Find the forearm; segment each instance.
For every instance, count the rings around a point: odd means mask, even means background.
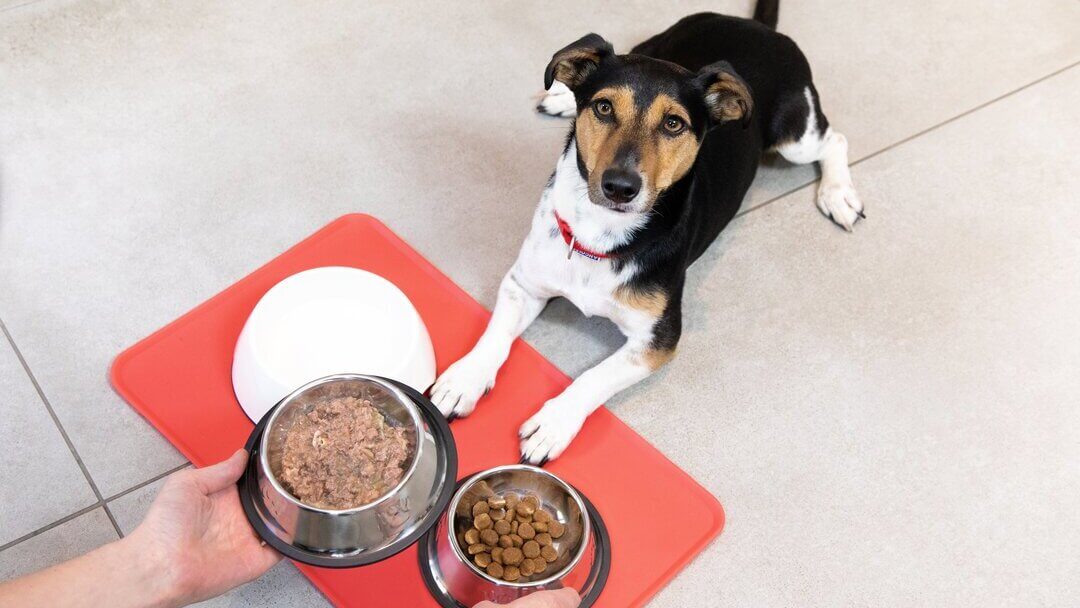
[[[168,566],[139,547],[137,539],[126,538],[99,548],[83,556],[47,569],[0,585],[0,607],[16,606],[85,607],[107,606],[121,608],[154,608],[175,606],[177,595],[172,588]]]
[[[492,317],[483,334],[474,349],[475,354],[500,363],[506,360],[512,344],[538,316],[546,304],[548,300],[533,295],[515,279],[516,268],[512,268],[502,281]]]

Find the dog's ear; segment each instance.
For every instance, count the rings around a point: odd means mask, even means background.
[[[723,124],[733,121],[740,121],[745,128],[749,123],[753,107],[753,99],[749,85],[739,76],[728,62],[720,61],[701,68],[695,78],[703,92],[705,104],[715,124]]]
[[[555,79],[565,84],[572,90],[582,83],[599,65],[603,60],[615,53],[612,45],[600,36],[594,33],[590,33],[560,50],[554,54],[545,71],[544,80],[545,89],[550,89]]]

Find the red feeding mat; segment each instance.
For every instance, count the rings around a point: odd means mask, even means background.
[[[110,375],[115,389],[198,467],[224,459],[244,444],[253,427],[235,399],[231,382],[233,348],[247,317],[263,294],[287,276],[315,267],[335,265],[358,267],[386,277],[409,297],[426,324],[432,338],[440,371],[466,353],[481,335],[490,313],[375,218],[360,214],[341,217],[243,279],[117,356]],[[596,606],[619,607],[642,605],[722,531],[725,513],[715,498],[605,408],[599,408],[564,455],[545,467],[574,485],[596,505],[611,535],[612,563],[608,582]],[[470,417],[451,423],[459,452],[459,475],[464,476],[481,469],[519,461],[517,429],[542,404],[569,384],[570,379],[523,341],[516,342],[493,390]],[[337,606],[437,607],[420,578],[415,545],[392,558],[363,568],[332,570],[297,564],[303,573]],[[678,518],[660,517],[676,503]]]

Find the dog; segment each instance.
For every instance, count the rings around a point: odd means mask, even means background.
[[[594,409],[620,391],[644,379],[674,358],[681,331],[681,304],[686,272],[736,214],[754,177],[763,152],[772,149],[794,164],[820,163],[821,178],[816,201],[821,212],[847,231],[865,214],[849,173],[846,138],[831,128],[822,110],[806,58],[791,39],[775,31],[779,0],[759,0],[753,20],[708,13],[690,15],[621,56],[599,35],[589,34],[555,53],[544,73],[546,94],[536,109],[543,114],[575,118],[564,149],[544,191],[517,259],[501,283],[491,320],[474,348],[442,373],[431,389],[432,402],[449,418],[467,416],[491,387],[514,342],[553,297],[564,296],[585,314],[609,317],[626,337],[626,343],[547,402],[520,427],[521,462],[541,465],[563,453]]]

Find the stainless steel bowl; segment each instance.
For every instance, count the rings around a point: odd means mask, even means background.
[[[529,465],[507,465],[483,471],[462,482],[438,524],[421,543],[421,567],[429,588],[443,606],[472,606],[483,600],[506,603],[541,590],[574,588],[584,600],[583,606],[591,604],[605,582],[610,556],[606,532],[597,513],[574,488],[550,472]],[[535,494],[547,510],[566,526],[566,533],[554,543],[560,555],[543,574],[526,581],[509,582],[491,577],[472,562],[457,538],[471,525],[471,515],[467,507],[477,500],[495,494],[502,495],[510,492],[520,495]]]
[[[241,490],[249,519],[263,538],[288,556],[313,565],[336,567],[351,567],[374,562],[394,554],[410,545],[434,523],[446,502],[456,474],[456,455],[449,429],[435,408],[409,387],[378,377],[355,374],[340,374],[313,381],[285,397],[255,430],[249,449],[253,447],[246,485],[242,479]],[[321,401],[348,396],[370,400],[385,416],[389,424],[406,429],[413,447],[413,456],[403,478],[397,485],[375,501],[355,508],[337,510],[320,508],[303,503],[282,487],[277,477],[285,435],[296,420]]]

